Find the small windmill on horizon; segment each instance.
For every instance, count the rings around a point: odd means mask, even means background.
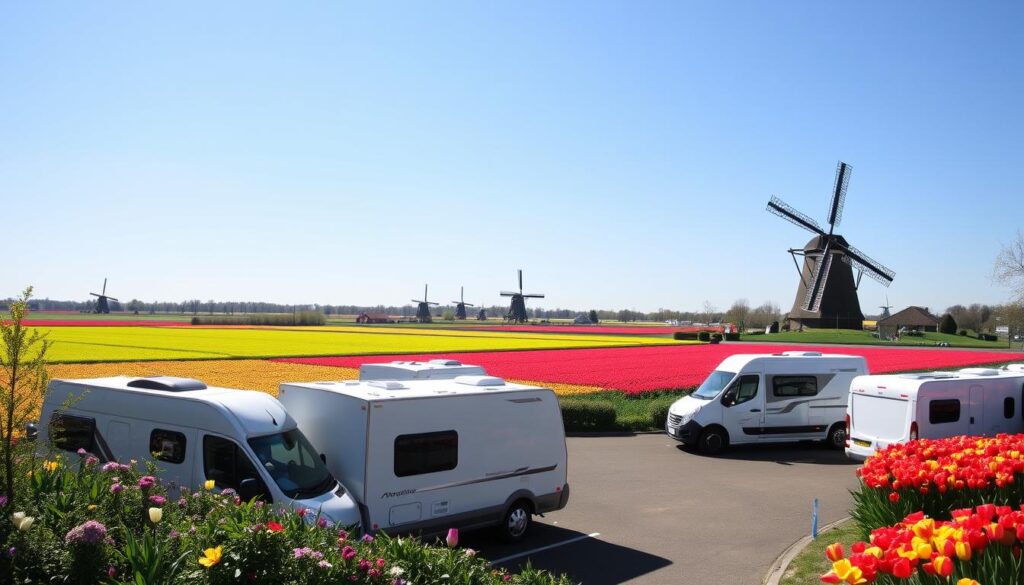
[[[466,307],[474,307],[474,305],[464,301],[464,287],[460,286],[460,301],[451,301],[456,304],[455,319],[460,320],[466,320],[467,316]]]
[[[111,296],[106,295],[107,278],[105,277],[101,293],[90,293],[90,295],[97,297],[96,306],[94,310],[95,313],[107,314],[111,313],[108,300],[118,302],[118,299]]]
[[[416,318],[419,322],[424,323],[432,322],[432,318],[430,309],[430,305],[438,305],[439,303],[428,301],[428,285],[425,283],[424,292],[424,298],[421,300],[412,299],[412,302],[417,303],[417,309]]]
[[[499,296],[511,297],[511,304],[506,319],[515,323],[524,323],[528,321],[528,316],[526,311],[525,302],[525,298],[544,298],[545,294],[527,294],[523,292],[522,275],[522,269],[518,269],[518,278],[519,288],[518,292],[501,291]]]

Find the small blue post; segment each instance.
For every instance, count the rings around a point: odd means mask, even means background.
[[[818,532],[818,519],[819,503],[818,498],[814,498],[813,502],[812,511],[812,522],[811,533],[812,539],[816,539]]]

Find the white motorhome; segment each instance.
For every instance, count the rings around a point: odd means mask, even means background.
[[[989,435],[1024,432],[1024,364],[1014,364],[1003,370],[983,368],[967,368],[954,372],[941,372],[859,376],[851,384],[847,413],[849,438],[845,452],[850,459],[862,460],[888,445],[923,438],[931,439],[959,435]]]
[[[104,461],[153,460],[159,466],[161,479],[173,490],[175,485],[197,488],[212,479],[219,489],[235,489],[244,500],[257,496],[277,504],[316,511],[339,525],[354,526],[360,523],[359,507],[336,481],[290,415],[276,399],[264,393],[206,386],[198,380],[167,377],[136,378],[122,377],[50,381],[39,426],[40,449],[51,448],[73,452],[82,448]]]
[[[329,470],[341,480],[362,508],[364,527],[396,533],[434,533],[452,527],[474,528],[496,524],[507,541],[521,540],[530,525],[532,515],[562,509],[569,498],[566,445],[559,405],[552,390],[504,382],[501,378],[485,376],[463,376],[448,380],[364,381],[289,383],[280,385],[279,399],[323,453]]]
[[[486,375],[485,369],[480,366],[464,364],[457,360],[447,359],[434,359],[427,361],[395,361],[380,363],[362,364],[359,369],[359,380],[412,380],[435,379],[450,379],[460,376],[481,376]]]
[[[788,351],[776,354],[738,354],[726,358],[694,392],[675,402],[670,408],[665,430],[671,438],[709,453],[716,453],[730,445],[769,442],[786,442],[822,439],[837,450],[843,448],[845,441],[844,415],[850,383],[855,376],[869,373],[864,357],[805,351]]]

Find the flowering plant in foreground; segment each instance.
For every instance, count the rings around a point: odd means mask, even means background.
[[[832,544],[826,550],[826,555],[833,564],[833,569],[820,578],[824,583],[846,583],[850,585],[875,582],[887,584],[902,583],[922,584],[955,582],[959,585],[978,583],[997,585],[1022,582],[1024,571],[1021,558],[1021,545],[1024,539],[1024,506],[1016,508],[984,504],[977,507],[953,511],[951,521],[937,521],[919,512],[909,515],[897,525],[872,529],[869,540],[853,543],[848,557],[840,544]]]
[[[960,436],[937,439],[924,439],[891,445],[868,458],[857,471],[862,486],[852,494],[855,504],[852,515],[865,534],[873,527],[895,524],[912,511],[921,511],[933,518],[948,519],[952,510],[988,503],[1016,505],[1024,500],[1024,435],[1001,434],[995,437]]]
[[[244,502],[230,489],[220,489],[210,481],[196,491],[162,483],[153,464],[101,462],[85,452],[41,459],[33,458],[29,445],[18,452],[18,480],[25,497],[11,514],[0,518],[0,583],[39,583],[165,585],[189,584],[270,583],[286,585],[344,583],[403,585],[446,582],[480,585],[517,584],[568,585],[570,581],[528,568],[516,575],[493,569],[473,551],[440,541],[432,545],[413,538],[361,535],[349,527],[336,526],[313,510],[292,509],[276,503]]]

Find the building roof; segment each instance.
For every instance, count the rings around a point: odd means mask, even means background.
[[[361,316],[365,316],[370,319],[378,320],[387,320],[391,318],[387,313],[377,312],[367,312],[360,315]]]
[[[877,321],[877,326],[881,327],[886,326],[938,326],[940,322],[939,318],[933,315],[925,308],[917,306],[910,306],[885,318]]]

